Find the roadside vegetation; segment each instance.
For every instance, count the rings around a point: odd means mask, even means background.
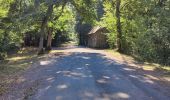
[[[144,62],[143,60],[137,59],[135,57],[124,54],[122,54],[116,51],[117,50],[107,49],[108,50],[104,50],[109,53],[114,57],[115,57],[122,62],[125,61],[128,63],[134,63],[138,64],[141,68],[142,70],[151,71],[161,71],[166,75],[170,74],[170,66],[160,65],[162,64],[154,63]]]
[[[0,81],[1,79],[0,84],[0,95],[5,92],[6,92],[7,89],[10,88],[9,85],[17,80],[17,75],[18,75],[23,72],[30,68],[32,64],[36,62],[37,61],[38,61],[44,57],[42,56],[38,56],[37,53],[37,48],[32,47],[23,48],[22,49],[18,51],[10,52],[10,54],[5,60],[1,60],[0,63]]]

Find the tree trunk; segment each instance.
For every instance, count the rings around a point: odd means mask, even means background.
[[[116,17],[117,31],[117,47],[119,52],[123,52],[122,43],[122,32],[121,27],[120,14],[120,8],[121,0],[116,0]]]
[[[52,35],[53,29],[51,28],[49,28],[48,33],[47,45],[46,50],[51,50],[52,37]]]
[[[44,52],[43,44],[44,40],[44,34],[41,33],[40,35],[39,48],[38,54],[43,54]]]
[[[49,5],[46,15],[43,20],[40,31],[40,37],[39,46],[39,50],[38,54],[43,54],[44,53],[44,49],[43,44],[44,46],[43,41],[44,43],[45,29],[46,27],[49,19],[51,16],[53,12],[53,4]]]

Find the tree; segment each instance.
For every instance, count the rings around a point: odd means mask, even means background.
[[[119,52],[123,52],[122,43],[122,31],[121,27],[120,14],[120,8],[121,0],[116,0],[116,19],[117,33],[117,44],[118,50]]]
[[[170,46],[169,33],[170,21],[169,19],[170,13],[168,13],[170,10],[170,5],[169,7],[170,1],[168,0],[146,0],[148,1],[142,0],[122,0],[121,2],[118,0],[105,0],[103,6],[104,4],[104,9],[105,13],[99,25],[103,25],[108,28],[111,32],[108,36],[108,40],[110,47],[115,47],[117,44],[118,51],[135,56],[142,60],[145,60],[153,62],[158,62],[164,64],[170,64],[169,62],[170,56]],[[115,41],[118,40],[117,42]]]
[[[53,11],[53,7],[54,5],[52,2],[50,5],[49,3],[48,9],[46,13],[46,15],[43,19],[40,31],[40,36],[39,49],[39,54],[42,54],[44,51],[44,46],[43,48],[44,44],[43,46],[45,32],[45,29],[47,25],[49,19],[52,15]],[[50,32],[50,34],[51,34],[51,33]]]
[[[88,2],[84,1],[74,2],[76,1],[72,0],[70,1],[64,1],[63,5],[65,5],[65,3],[70,2],[75,8],[80,15],[81,13],[81,15],[84,19],[85,20],[89,19],[89,20],[87,21],[92,22],[90,21],[89,21],[91,19],[92,20],[94,14],[93,13],[90,12],[94,9],[92,8],[89,7],[92,7],[91,4],[93,4],[94,0],[89,0]],[[55,2],[51,2],[49,5],[48,9],[46,13],[46,15],[43,20],[41,27],[40,34],[41,32],[40,37],[39,50],[39,54],[43,53],[44,52],[43,43],[45,31],[45,29],[49,20],[49,19],[51,16],[53,12],[53,5],[57,3]],[[47,40],[50,40],[46,43],[48,43],[48,49],[50,49],[51,33],[50,33],[48,37],[50,38]],[[91,14],[91,17],[86,15],[87,13],[91,13],[90,16]],[[59,2],[60,3],[59,5],[63,3]],[[81,5],[82,2],[84,5]],[[88,9],[87,9],[88,7],[90,8]]]
[[[65,1],[62,5],[61,10],[59,13],[60,14],[55,15],[53,19],[53,16],[51,19],[52,23],[51,24],[53,25],[49,26],[48,24],[47,29],[48,30],[47,43],[46,50],[51,50],[52,38],[52,34],[55,27],[55,23],[54,25],[55,21],[59,21],[57,20],[62,16],[64,9],[65,5],[66,7],[66,3]],[[56,13],[58,13],[57,11]]]

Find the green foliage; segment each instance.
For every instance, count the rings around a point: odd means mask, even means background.
[[[71,3],[74,7],[77,12],[77,13],[85,23],[89,23],[93,25],[93,23],[94,25],[96,21],[94,20],[97,19],[96,8],[97,4],[96,6],[97,0],[72,0]]]
[[[111,3],[107,1],[105,1],[103,5],[104,7],[105,14],[104,15],[102,19],[101,17],[101,22],[97,23],[102,26],[107,27],[107,28],[110,32],[111,33],[107,35],[108,39],[108,41],[110,48],[114,48],[116,43],[116,21],[115,16],[113,16],[114,9],[112,7]]]
[[[32,32],[37,32],[31,34],[36,34],[40,33],[40,29],[44,19],[46,18],[47,14],[47,10],[50,5],[54,5],[52,17],[51,15],[48,21],[48,25],[45,25],[45,29],[44,30],[46,34],[45,35],[46,37],[48,32],[48,28],[52,28],[54,33],[58,30],[69,34],[63,34],[68,36],[67,37],[71,36],[72,39],[73,37],[74,29],[76,21],[75,20],[75,14],[80,14],[84,21],[93,23],[93,21],[95,17],[95,4],[96,0],[69,0],[71,1],[64,0],[60,1],[54,0],[0,0],[0,4],[3,6],[0,6],[0,53],[4,58],[4,54],[5,54],[12,48],[16,46],[17,47],[23,43],[24,39],[25,33]]]
[[[63,32],[68,37],[73,37],[75,32],[74,28],[76,23],[76,17],[80,17],[83,23],[90,23],[93,25],[97,23],[98,24],[107,28],[111,32],[108,35],[108,41],[111,48],[115,48],[117,45],[116,40],[117,42],[117,35],[116,20],[117,18],[115,14],[116,4],[116,0],[104,0],[103,4],[105,12],[99,23],[96,21],[97,17],[96,11],[97,5],[98,0],[61,0],[59,3],[55,0],[0,0],[0,4],[3,6],[0,6],[0,54],[1,58],[5,57],[7,52],[13,48],[17,47],[23,43],[23,38],[27,32],[35,31],[31,34],[36,34],[40,33],[40,29],[44,19],[46,17],[48,6],[54,4],[53,13],[50,17],[44,30],[47,37],[48,28],[52,28],[54,33],[57,31]],[[121,0],[120,8],[121,24],[122,36],[121,43],[125,53],[137,56],[144,60],[148,60],[154,62],[158,62],[164,64],[170,64],[170,4],[170,0]]]
[[[122,35],[123,39],[121,40],[124,50],[125,53],[134,55],[139,57],[144,60],[148,60],[154,62],[158,62],[164,64],[170,64],[170,12],[170,1],[168,0],[163,1],[157,0],[127,0],[122,0],[121,5],[121,19]],[[115,5],[115,0],[112,2],[109,0],[105,0],[104,7],[105,13],[100,24],[108,28],[111,32],[108,37],[108,42],[109,40],[110,47],[113,47],[113,44],[116,45],[116,26]]]
[[[57,17],[55,16],[61,16],[56,20],[52,20],[48,22],[48,27],[54,28],[52,29],[54,30],[60,30],[62,32],[67,34],[62,34],[67,36],[64,36],[68,38],[72,38],[74,37],[70,37],[72,33],[73,35],[75,32],[74,28],[76,23],[75,18],[75,12],[73,10],[73,6],[69,4],[68,4],[66,5],[65,6],[63,10],[61,5],[60,7],[54,9],[53,18]],[[56,32],[57,31],[54,31],[53,34],[53,36]],[[62,13],[59,12],[63,11],[62,12]]]
[[[10,13],[9,12],[10,9],[12,4],[14,3],[13,0],[1,0],[0,3],[2,6],[0,8],[0,59],[4,59],[5,56],[6,58],[7,52],[8,51],[13,48],[17,47],[18,46],[13,44],[16,43],[19,41],[20,41],[18,34],[17,35],[14,29],[13,31],[14,27],[11,25],[13,25],[12,20],[9,16]]]

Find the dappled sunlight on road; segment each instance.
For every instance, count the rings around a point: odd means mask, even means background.
[[[129,68],[124,66],[124,64],[118,63],[111,59],[107,58],[104,54],[87,52],[81,53],[83,52],[71,52],[64,56],[55,58],[57,62],[43,61],[43,65],[45,66],[49,66],[49,68],[48,69],[44,71],[46,80],[43,84],[41,88],[38,92],[34,97],[43,100],[49,99],[54,100],[54,99],[59,100],[71,100],[69,99],[76,100],[114,100],[112,99],[121,100],[151,100],[150,96],[151,97],[155,97],[155,95],[151,92],[156,91],[147,87],[153,87],[156,85],[153,80],[147,78],[143,75],[137,75],[136,72],[137,69]],[[49,86],[51,87],[47,89],[48,85]],[[154,93],[154,94],[158,94],[158,92]],[[141,94],[137,96],[136,94]],[[140,89],[143,88],[145,89]],[[43,89],[43,94],[42,92]]]
[[[27,77],[23,77],[24,79],[30,76],[30,80],[34,81],[41,79],[41,84],[37,87],[39,87],[37,91],[30,97],[30,100],[153,100],[157,99],[168,100],[168,98],[162,93],[165,93],[161,89],[156,82],[160,79],[148,74],[138,74],[139,69],[135,67],[129,67],[124,63],[120,63],[110,58],[104,54],[102,50],[98,50],[79,48],[71,48],[71,50],[63,49],[64,53],[63,52],[50,54],[50,59],[46,59],[39,61],[37,69],[32,71],[28,73]]]
[[[53,62],[49,61],[40,61],[40,65],[43,65],[41,66],[46,65],[48,65]]]
[[[60,90],[68,88],[68,85],[64,84],[60,85],[59,86],[58,84],[57,89],[61,89]]]

